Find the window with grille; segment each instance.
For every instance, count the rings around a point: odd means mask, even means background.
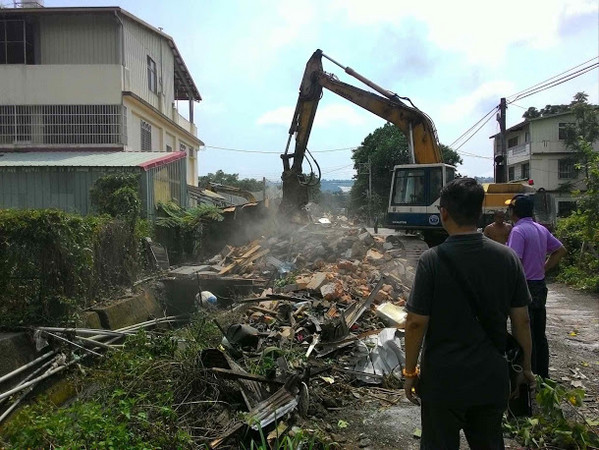
[[[124,130],[123,107],[119,105],[0,105],[0,144],[18,144],[22,143],[55,144],[122,144],[124,140]]]
[[[148,86],[149,90],[154,93],[157,93],[157,74],[156,63],[148,54],[147,59],[147,66]]]
[[[562,159],[558,161],[558,179],[570,179],[576,177],[576,173],[574,163],[571,159]]]
[[[528,179],[530,176],[530,168],[529,163],[523,163],[521,166],[521,179]]]
[[[577,205],[575,201],[559,201],[558,203],[558,207],[557,216],[560,217],[566,217],[572,214],[577,209]]]
[[[508,168],[508,181],[511,181],[515,179],[515,168],[513,166]]]
[[[519,141],[519,137],[517,136],[508,139],[507,146],[509,148],[517,146]]]
[[[34,39],[32,26],[23,20],[0,20],[0,64],[34,64],[34,54],[33,45]]]
[[[141,151],[152,151],[152,132],[151,125],[145,121],[141,120]]]
[[[173,150],[172,151],[172,146],[171,146],[167,144],[166,147],[166,151],[168,152],[172,152]]]

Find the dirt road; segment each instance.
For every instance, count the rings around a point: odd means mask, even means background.
[[[587,392],[584,409],[586,416],[593,418],[599,417],[599,295],[578,292],[558,283],[550,283],[547,306],[548,316],[547,332],[550,348],[550,376],[568,386],[582,386]],[[336,433],[342,442],[343,448],[352,449],[360,448],[381,449],[419,449],[419,441],[413,434],[420,429],[419,408],[403,398],[397,405],[387,408],[381,408],[375,401],[361,409],[357,408],[348,408],[338,412],[331,423],[334,427],[339,419],[348,422],[348,427]],[[506,439],[506,447],[512,449],[521,448],[515,441]],[[464,438],[462,440],[462,448],[468,448]]]

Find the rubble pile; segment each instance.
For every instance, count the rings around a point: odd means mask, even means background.
[[[195,265],[174,268],[153,283],[165,290],[169,279],[175,295],[165,297],[178,308],[195,297],[196,314],[190,317],[189,310],[118,329],[36,327],[31,330],[37,346],[45,354],[0,378],[7,388],[0,396],[0,404],[12,398],[10,406],[0,411],[0,423],[13,413],[29,394],[46,379],[88,357],[97,357],[131,351],[138,357],[139,348],[153,356],[130,366],[143,368],[143,377],[133,376],[127,382],[127,392],[139,390],[137,395],[150,397],[163,389],[172,392],[172,405],[164,407],[176,411],[177,428],[186,430],[197,444],[209,448],[252,448],[255,442],[267,442],[272,449],[285,437],[295,439],[320,419],[326,434],[335,430],[328,422],[330,414],[357,402],[391,405],[401,400],[401,370],[404,364],[403,335],[406,314],[403,309],[409,290],[409,253],[405,243],[392,236],[385,238],[371,235],[367,230],[328,220],[284,232],[274,237],[261,238],[239,247],[226,246],[209,260]],[[142,414],[154,415],[154,404],[150,401],[147,406],[139,405]],[[81,392],[94,399],[96,388]],[[152,385],[152,394],[143,390]],[[98,379],[105,377],[100,369]]]
[[[236,277],[265,280],[259,292],[255,295],[205,302],[211,292],[198,292],[198,308],[207,309],[230,306],[235,323],[217,323],[223,335],[221,348],[204,351],[200,357],[200,365],[219,379],[237,380],[248,411],[243,421],[227,427],[227,433],[210,443],[214,449],[234,437],[244,426],[258,430],[287,429],[291,417],[319,416],[367,396],[388,405],[397,402],[400,391],[391,389],[401,387],[401,372],[404,362],[402,340],[406,314],[403,309],[409,290],[401,276],[403,249],[397,240],[374,236],[362,228],[325,224],[321,222],[278,236],[254,241],[242,247],[227,247],[201,268],[205,277],[212,271],[214,277]],[[378,394],[373,394],[371,388],[378,389]]]

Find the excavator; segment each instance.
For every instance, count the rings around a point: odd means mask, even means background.
[[[290,128],[285,152],[281,156],[283,162],[281,211],[287,215],[298,214],[309,201],[308,192],[310,187],[318,183],[321,174],[315,175],[311,159],[319,172],[319,167],[307,147],[317,108],[324,88],[367,110],[398,127],[407,138],[410,164],[396,165],[393,171],[386,226],[399,230],[420,232],[428,244],[439,243],[439,237],[444,237],[438,209],[440,189],[456,176],[456,167],[444,163],[433,121],[413,104],[409,98],[402,97],[377,85],[349,67],[344,66],[325,54],[319,48],[308,60],[300,86],[299,96]],[[499,208],[504,208],[504,202],[516,193],[534,190],[522,184],[502,183],[485,185],[484,213],[490,214]],[[323,70],[322,58],[325,58],[375,91],[371,92],[340,81],[336,76]],[[302,168],[304,159],[308,159],[312,170],[310,175],[305,175]],[[295,147],[292,153],[290,149],[293,135],[295,138]]]

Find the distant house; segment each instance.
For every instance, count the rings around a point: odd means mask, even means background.
[[[506,130],[508,181],[527,181],[532,183],[537,190],[545,191],[545,198],[546,206],[553,218],[568,215],[575,207],[575,200],[571,194],[571,190],[585,190],[585,185],[583,180],[584,175],[576,170],[571,151],[567,150],[564,144],[567,125],[575,122],[573,113],[568,112],[526,120]],[[500,134],[491,137],[494,141],[494,156],[501,155],[501,145]],[[599,143],[595,143],[594,149],[599,151]]]
[[[198,137],[193,115],[193,105],[202,98],[172,37],[118,7],[41,8],[0,8],[0,152],[77,152],[79,158],[86,157],[80,152],[143,152],[156,153],[183,152],[186,163],[182,174],[166,171],[163,177],[183,177],[172,182],[198,185],[197,151],[203,143]],[[189,121],[180,115],[177,107],[180,100],[188,109]],[[94,160],[91,154],[90,165],[78,160],[79,167],[90,167]],[[53,160],[33,155],[30,160]]]

